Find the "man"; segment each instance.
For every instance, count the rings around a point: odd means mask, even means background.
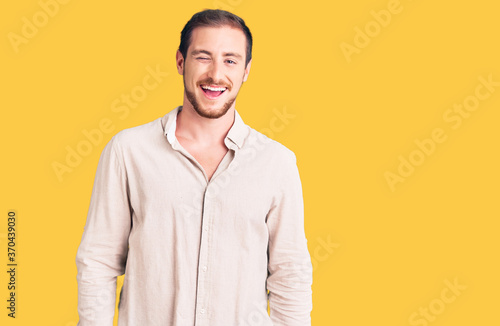
[[[77,255],[80,326],[95,325],[112,325],[115,307],[116,277],[125,273],[124,285],[120,297],[118,322],[119,326],[178,325],[248,326],[253,325],[310,325],[312,268],[304,231],[302,190],[294,153],[282,145],[269,139],[245,124],[235,109],[235,99],[243,83],[248,77],[251,65],[252,35],[242,19],[226,11],[218,10],[205,10],[194,15],[181,32],[181,43],[176,55],[177,68],[184,81],[184,103],[162,117],[144,125],[123,130],[112,138],[102,152],[97,170],[86,224]],[[266,312],[269,299],[270,315]]]

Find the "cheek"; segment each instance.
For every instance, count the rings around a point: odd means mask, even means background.
[[[199,79],[191,70],[186,76],[187,83],[192,87],[196,87],[197,82]]]
[[[244,75],[238,74],[238,75],[233,77],[232,82],[233,80],[233,88],[241,88],[241,86],[244,80]]]
[[[237,80],[242,83],[244,81],[245,77],[245,71],[243,71],[239,73],[237,77],[236,76],[234,80]]]
[[[191,82],[196,83],[196,80],[197,82],[201,73],[202,73],[199,68],[195,65],[191,64],[184,68],[184,74],[187,80],[188,80]]]

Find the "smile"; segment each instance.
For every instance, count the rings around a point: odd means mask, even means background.
[[[201,88],[206,97],[210,99],[215,99],[217,98],[227,90],[227,88],[222,86],[202,85],[200,85]]]

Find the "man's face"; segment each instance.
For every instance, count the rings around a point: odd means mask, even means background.
[[[232,107],[243,82],[247,80],[250,68],[251,62],[245,67],[246,44],[245,35],[241,30],[227,26],[221,27],[199,27],[194,29],[191,36],[191,42],[187,51],[186,58],[183,58],[181,53],[177,50],[177,66],[179,73],[183,75],[185,97],[200,116],[213,119],[221,117]]]

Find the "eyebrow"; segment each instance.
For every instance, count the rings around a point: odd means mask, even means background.
[[[235,57],[241,59],[242,59],[242,56],[240,54],[232,52],[227,52],[222,54],[224,55],[222,56],[227,57]],[[206,50],[193,50],[191,54],[193,56],[203,53],[208,55],[212,55],[212,53]]]

